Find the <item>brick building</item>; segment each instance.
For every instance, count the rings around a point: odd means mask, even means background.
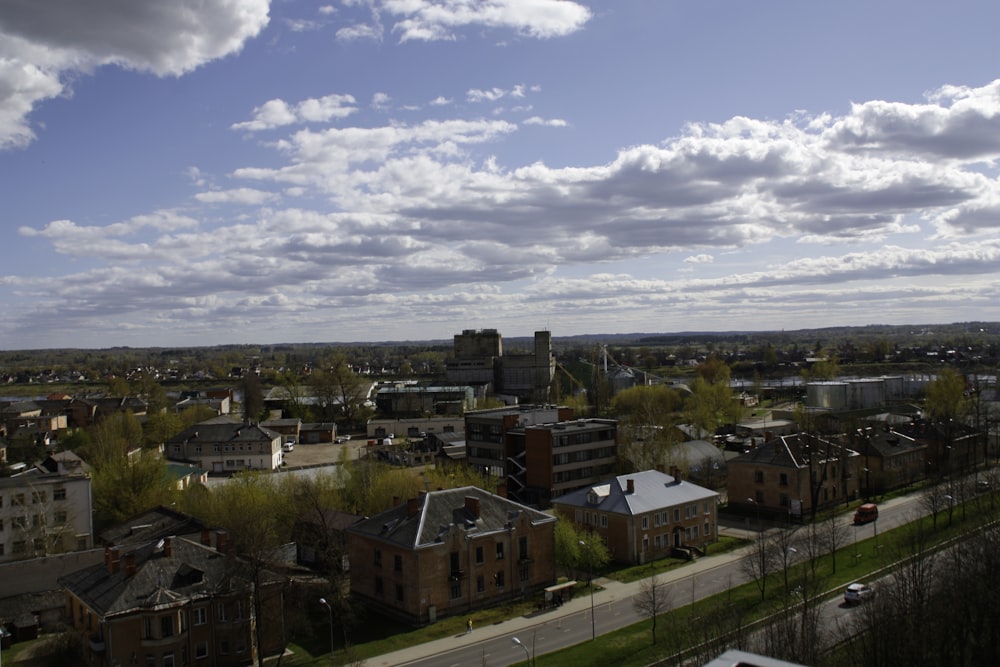
[[[671,474],[650,470],[618,476],[606,482],[583,488],[555,499],[552,504],[562,518],[573,522],[578,528],[596,532],[608,548],[614,560],[621,563],[640,564],[670,556],[675,548],[703,551],[708,544],[716,541],[718,536],[717,513],[719,494],[679,478],[679,470],[673,469]]]
[[[352,594],[385,613],[416,624],[433,623],[438,617],[460,614],[533,593],[555,582],[554,533],[556,518],[475,487],[428,492],[350,527],[348,533]]]
[[[268,621],[257,625],[250,585],[236,574],[235,559],[228,555],[224,533],[216,533],[216,547],[173,536],[132,548],[112,546],[106,548],[104,562],[75,572],[59,579],[66,592],[66,613],[74,629],[83,636],[84,655],[87,665],[140,665],[146,667],[179,667],[190,664],[241,665],[255,661],[259,650],[265,655],[277,654],[284,646],[281,584],[278,580],[269,581],[260,590],[261,610],[259,617]]]

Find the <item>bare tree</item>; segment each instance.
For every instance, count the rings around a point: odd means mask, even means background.
[[[665,588],[660,582],[659,576],[655,574],[641,581],[639,592],[633,597],[633,605],[636,610],[651,620],[652,643],[656,644],[657,638],[656,632],[657,624],[657,617],[669,610],[669,596]]]
[[[831,565],[832,573],[835,574],[837,569],[836,554],[838,550],[846,544],[848,536],[847,528],[842,518],[836,512],[830,511],[823,521],[823,531],[825,547],[831,556]]]
[[[757,586],[761,594],[761,600],[765,600],[767,577],[774,572],[775,564],[775,551],[766,531],[761,531],[751,542],[743,556],[741,563],[743,571]]]

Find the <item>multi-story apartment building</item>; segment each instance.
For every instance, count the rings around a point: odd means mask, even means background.
[[[170,460],[193,464],[212,473],[229,473],[252,469],[261,470],[276,470],[282,462],[282,435],[259,425],[224,416],[220,416],[200,423],[185,430],[165,443],[164,455]]]
[[[507,434],[515,429],[531,425],[564,421],[572,419],[573,413],[569,407],[524,405],[473,411],[465,413],[465,424],[467,455],[467,463],[493,476],[506,477],[508,473],[508,458],[515,455],[514,445],[508,443]]]
[[[169,537],[128,548],[113,546],[106,547],[104,562],[80,570],[59,579],[66,593],[66,613],[74,629],[83,636],[85,662],[92,666],[134,665],[148,667],[181,667],[185,665],[245,665],[256,661],[257,654],[274,655],[283,648],[282,586],[277,578],[267,578],[259,590],[259,614],[254,614],[255,603],[251,585],[239,575],[234,558],[222,555],[227,551],[225,533],[216,534],[216,547],[178,537]],[[209,542],[212,536],[206,531],[200,542]]]
[[[475,487],[428,492],[348,528],[348,544],[351,568],[351,593],[383,612],[416,624],[432,623],[440,616],[461,614],[535,592],[555,582],[554,538],[556,518]]]
[[[669,475],[654,469],[616,477],[606,482],[583,488],[556,498],[552,504],[563,519],[571,521],[579,528],[597,533],[608,548],[614,560],[624,563],[640,564],[671,555],[674,549],[692,548],[702,551],[718,537],[717,510],[719,497],[717,493],[681,479],[676,467]]]
[[[607,419],[578,419],[570,421],[530,425],[512,429],[507,436],[507,486],[510,496],[533,505],[545,507],[554,499],[572,491],[598,483],[612,475],[617,458],[617,421]]]
[[[91,483],[90,476],[82,472],[50,471],[40,465],[14,476],[0,478],[0,562],[19,560],[52,554],[89,549],[93,546]]]

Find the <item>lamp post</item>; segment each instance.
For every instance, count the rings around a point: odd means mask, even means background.
[[[596,626],[594,606],[594,594],[592,577],[593,571],[593,556],[590,545],[586,542],[580,539],[579,544],[587,547],[588,553],[588,586],[590,589],[591,609],[592,631],[592,640],[596,640]]]
[[[949,528],[952,524],[953,510],[953,504],[954,498],[950,495],[944,495],[943,498],[948,501],[949,513]]]
[[[517,636],[512,637],[512,642],[516,645],[520,646],[525,652],[526,658],[530,667],[533,662],[532,657],[529,652],[527,647]]]
[[[333,662],[334,648],[334,637],[333,614],[332,606],[329,603],[325,598],[321,597],[318,601],[327,608],[329,615],[330,650],[331,654],[331,662]]]

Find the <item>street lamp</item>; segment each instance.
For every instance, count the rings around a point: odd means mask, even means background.
[[[949,507],[949,528],[952,524],[953,508],[953,504],[954,498],[950,495],[944,495],[943,498],[948,501]]]
[[[328,609],[329,615],[330,648],[331,656],[331,662],[333,662],[334,648],[334,636],[333,613],[332,607],[325,598],[321,597],[318,601]]]
[[[586,542],[580,539],[579,544],[588,548],[588,587],[590,588],[591,608],[592,632],[592,640],[596,640],[596,626],[594,606],[594,593],[592,577],[593,571],[593,554],[590,545]]]
[[[517,645],[521,647],[525,652],[529,667],[532,663],[532,657],[529,652],[527,647],[517,636],[512,637],[512,642]]]

